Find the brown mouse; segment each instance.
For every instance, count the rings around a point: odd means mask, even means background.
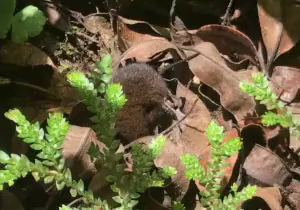
[[[116,126],[119,132],[121,139],[127,143],[131,142],[141,137],[154,134],[152,133],[163,111],[162,106],[164,99],[168,93],[168,89],[166,84],[162,77],[156,72],[154,68],[147,64],[143,63],[133,63],[117,69],[113,73],[113,77],[112,79],[113,83],[120,83],[128,101],[118,115]]]

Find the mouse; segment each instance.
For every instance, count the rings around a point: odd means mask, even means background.
[[[122,110],[118,113],[115,127],[118,131],[118,134],[123,143],[127,144],[139,138],[153,134],[158,121],[160,120],[164,113],[162,106],[164,102],[164,98],[168,95],[168,88],[163,78],[151,65],[144,63],[140,63],[132,63],[114,70],[112,76],[112,82],[121,84],[124,93],[127,99],[127,101]]]

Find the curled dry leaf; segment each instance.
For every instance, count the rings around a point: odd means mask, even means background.
[[[184,122],[187,126],[196,130],[202,132],[206,129],[211,121],[211,117],[210,113],[208,109],[203,102],[199,99],[196,103],[196,104],[192,111],[187,117]],[[180,83],[178,83],[176,92],[176,96],[185,99],[185,103],[182,111],[183,111],[184,114],[187,114],[192,107],[194,102],[198,97],[197,95],[187,88]]]
[[[157,26],[152,25],[144,21],[131,20],[120,16],[118,16],[118,42],[119,46],[123,49],[121,50],[124,51],[137,44],[144,42],[148,40],[155,39],[163,37],[168,37],[169,33],[167,29]]]
[[[201,42],[209,42],[213,43],[219,52],[224,56],[228,57],[227,60],[233,64],[240,65],[241,62],[245,62],[245,60],[249,60],[255,66],[259,67],[260,63],[256,48],[252,41],[243,33],[238,30],[234,29],[231,27],[220,25],[213,24],[211,25],[206,25],[195,31],[190,31],[192,35],[195,45]]]
[[[240,90],[239,85],[240,81],[247,80],[251,80],[251,74],[254,70],[240,71],[236,73],[229,69],[217,48],[212,43],[208,42],[201,42],[193,48],[197,50],[202,54],[189,61],[189,66],[191,70],[202,82],[211,87],[216,91],[217,91],[220,96],[221,105],[227,110],[234,115],[240,125],[243,125],[243,120],[246,115],[252,115],[255,109],[255,102],[253,98],[244,93]]]
[[[77,99],[77,94],[75,90],[69,86],[67,80],[63,75],[59,73],[56,67],[50,57],[45,53],[38,48],[28,43],[24,44],[16,44],[11,42],[7,42],[0,48],[0,62],[11,64],[15,64],[21,66],[49,65],[54,69],[53,74],[50,86],[48,91],[57,96],[59,99],[64,100],[64,99],[73,100]]]
[[[151,57],[161,52],[165,51],[169,49],[176,52],[179,56],[179,57],[183,58],[183,54],[179,51],[175,45],[171,43],[167,40],[163,38],[154,38],[156,39],[151,39],[137,44],[133,46],[123,53],[120,59],[115,65],[115,66],[119,67],[120,63],[128,59],[132,59],[135,58],[137,62],[147,62],[151,61]]]
[[[255,205],[256,204],[254,200],[258,197],[259,197],[265,201],[268,206],[270,210],[281,210],[283,209],[281,205],[282,199],[282,197],[279,189],[275,187],[269,187],[263,188],[259,187],[258,186],[257,191],[253,198],[242,203],[241,207],[244,209],[252,209],[253,207],[254,206],[258,208],[260,207]]]
[[[275,66],[273,70],[272,77],[271,75],[272,82],[270,83],[272,88],[277,95],[280,95],[280,99],[290,103],[298,97],[298,93],[300,86],[300,82],[299,84],[300,78],[300,69],[298,68],[286,66]]]
[[[57,109],[58,106],[62,106],[58,108],[68,113],[72,107],[71,102],[77,98],[77,94],[73,88],[69,87],[66,78],[57,71],[56,67],[49,56],[42,51],[36,47],[28,43],[24,44],[17,44],[7,41],[2,46],[0,50],[0,62],[4,64],[19,66],[26,70],[28,69],[28,72],[23,72],[15,73],[16,78],[25,79],[29,74],[25,74],[32,71],[38,66],[41,66],[41,68],[36,68],[41,70],[45,72],[40,72],[41,76],[40,81],[36,84],[30,79],[23,82],[29,83],[37,86],[43,88],[52,95],[55,95],[59,100],[47,100],[47,107]],[[22,112],[30,121],[43,123],[48,116],[48,115],[45,111],[45,109],[38,106],[23,107],[19,104],[14,104],[14,106],[19,108]],[[15,135],[12,140],[12,151],[18,154],[21,153],[26,154],[29,145],[21,141]],[[51,68],[51,74],[47,71]],[[39,84],[41,80],[45,84]],[[40,92],[46,96],[49,95]],[[47,79],[46,75],[50,75]],[[57,103],[59,101],[59,105]]]
[[[286,157],[287,159],[287,155],[291,152],[289,148],[290,144],[289,134],[289,130],[280,126],[268,127],[262,125],[260,121],[255,123],[250,123],[245,126],[241,129],[241,136],[244,140],[244,144],[248,146],[245,147],[249,148],[251,147],[256,143],[262,145],[266,145],[266,148],[267,147],[277,155],[285,160]]]
[[[300,209],[300,182],[298,180],[294,179],[293,179],[289,186],[286,189],[288,193],[289,191],[288,197],[288,201],[291,205],[295,207],[295,209]]]
[[[266,0],[258,0],[257,6],[258,8],[258,13],[261,29],[263,40],[266,47],[268,58],[272,55],[275,50],[275,58],[284,53],[290,50],[297,42],[300,38],[300,32],[299,28],[300,20],[299,12],[300,12],[299,2],[297,1]]]
[[[289,185],[292,180],[292,175],[291,173],[283,161],[276,154],[257,144],[253,148],[250,153],[247,157],[244,163],[243,168],[247,175],[249,184],[255,184],[259,186],[274,186],[274,184],[284,187]]]
[[[66,166],[71,168],[72,172],[77,175],[81,178],[89,178],[97,171],[94,165],[91,161],[89,154],[88,156],[88,151],[91,143],[94,143],[99,149],[101,152],[105,146],[105,145],[97,139],[96,134],[91,128],[87,127],[81,127],[72,125],[64,141],[63,146],[63,156],[66,161]]]

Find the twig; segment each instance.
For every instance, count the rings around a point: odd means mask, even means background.
[[[198,93],[205,98],[210,101],[210,102],[218,107],[222,106],[221,105],[216,103],[213,101],[207,96],[200,91],[200,89],[202,85],[201,83],[198,88]]]
[[[183,59],[175,62],[165,67],[159,71],[159,74],[163,75],[161,74],[163,74],[168,70],[172,68],[177,65],[190,60],[196,57],[201,53],[198,52],[194,52],[196,53]]]
[[[195,107],[197,102],[198,102],[199,98],[197,96],[197,98],[193,103],[190,109],[185,116],[181,118],[181,119],[174,123],[168,128],[159,134],[160,135],[165,135],[170,131],[176,126],[185,120],[191,113]]]
[[[56,95],[52,93],[46,89],[33,84],[28,83],[15,80],[12,80],[8,78],[0,77],[1,81],[2,80],[0,83],[1,86],[1,82],[3,84],[13,84],[26,87],[40,91],[50,95],[56,98],[58,98],[57,95]]]
[[[227,7],[225,14],[224,14],[222,18],[221,16],[222,21],[221,25],[229,25],[230,21],[229,20],[230,11],[232,7],[234,0],[230,0],[230,1]]]

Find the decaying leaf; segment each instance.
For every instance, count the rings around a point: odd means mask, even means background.
[[[274,187],[268,187],[262,188],[259,187],[258,186],[257,191],[253,198],[242,203],[241,208],[246,209],[253,208],[255,205],[255,208],[258,208],[263,206],[258,206],[259,204],[258,200],[257,202],[253,201],[258,198],[258,197],[264,200],[268,206],[270,210],[281,210],[283,209],[281,205],[282,199],[282,197],[278,188]]]
[[[181,57],[183,57],[182,53],[179,51],[175,45],[171,43],[167,40],[163,38],[154,38],[137,44],[133,46],[123,53],[120,59],[116,64],[116,66],[119,66],[121,62],[122,62],[128,59],[132,59],[135,58],[137,62],[147,62],[151,61],[151,57],[157,54],[166,50],[170,49],[174,51]]]
[[[292,1],[270,0],[259,0],[257,5],[259,18],[263,40],[266,47],[268,58],[275,52],[275,58],[284,53],[290,50],[297,42],[300,38],[300,31],[298,27],[300,23],[300,18],[299,14],[300,10],[299,3],[298,1]]]
[[[257,52],[256,48],[251,40],[244,34],[238,30],[234,29],[231,27],[220,25],[213,24],[211,25],[206,25],[195,31],[190,31],[193,36],[193,39],[196,45],[201,42],[210,42],[215,45],[218,51],[230,62],[242,62],[248,60],[254,65],[260,69],[261,62]]]
[[[270,84],[272,88],[277,95],[280,95],[280,99],[287,102],[292,102],[298,97],[298,93],[300,86],[300,82],[299,84],[300,78],[300,70],[297,68],[286,66],[277,66],[273,68],[272,78],[271,76],[272,81]]]
[[[229,69],[226,64],[220,53],[217,49],[212,43],[208,42],[201,42],[193,48],[197,50],[202,53],[188,62],[191,70],[200,80],[202,82],[211,87],[219,93],[222,106],[234,115],[240,125],[243,125],[243,121],[244,117],[248,115],[252,115],[255,109],[255,103],[253,98],[244,93],[240,90],[239,85],[240,81],[245,80],[251,80],[251,74],[254,70],[240,71],[236,73]]]
[[[292,174],[284,163],[277,155],[272,152],[261,146],[256,144],[253,148],[250,153],[247,157],[244,163],[243,167],[248,178],[247,178],[249,183],[258,185],[259,186],[272,186],[276,184],[283,187],[289,185],[292,179]]]
[[[71,168],[73,173],[77,175],[81,178],[89,178],[97,171],[94,165],[91,161],[89,154],[88,156],[88,151],[91,143],[94,143],[99,149],[101,152],[105,146],[105,145],[97,139],[96,134],[91,128],[87,127],[71,126],[70,130],[67,135],[63,145],[63,157],[65,158],[67,167]]]
[[[144,21],[140,21],[127,19],[123,17],[119,16],[118,19],[118,41],[123,50],[124,51],[135,45],[139,43],[145,42],[145,41],[162,37],[168,37],[168,30],[161,27],[155,26],[148,23]]]

